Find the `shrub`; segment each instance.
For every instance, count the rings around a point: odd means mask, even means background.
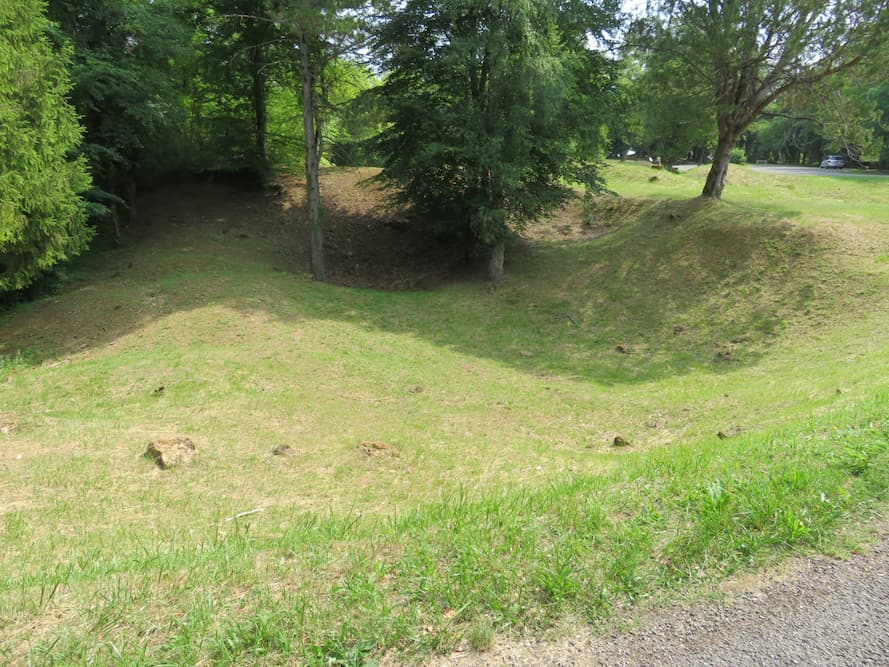
[[[739,148],[735,148],[731,150],[730,162],[736,164],[742,164],[747,161],[746,158],[746,154],[744,150]]]

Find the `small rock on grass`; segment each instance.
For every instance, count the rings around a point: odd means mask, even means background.
[[[196,450],[194,443],[188,437],[177,437],[169,439],[160,439],[150,442],[146,451],[145,455],[153,459],[161,469],[165,470],[184,463],[190,462],[194,457]]]
[[[730,438],[739,435],[742,431],[741,426],[733,426],[733,427],[718,431],[717,433],[717,437],[722,440]]]
[[[378,441],[364,441],[360,443],[359,448],[364,454],[370,457],[377,456],[385,456],[396,457],[400,454],[392,446],[384,442]]]

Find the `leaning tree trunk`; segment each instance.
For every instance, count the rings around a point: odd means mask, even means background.
[[[701,196],[707,198],[720,199],[724,188],[727,173],[731,158],[731,152],[735,145],[738,135],[730,130],[721,130],[719,139],[712,164]]]
[[[491,255],[488,273],[490,281],[497,282],[503,279],[504,275],[504,266],[505,242],[501,240],[492,246]]]
[[[320,157],[319,153],[320,127],[316,120],[315,95],[314,89],[315,81],[309,50],[309,36],[306,30],[301,30],[299,36],[303,116],[306,156],[305,161],[309,224],[310,271],[316,280],[325,281],[326,275],[324,259],[319,176]]]

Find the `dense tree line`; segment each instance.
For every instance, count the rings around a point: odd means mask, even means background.
[[[826,152],[841,152],[860,162],[889,163],[889,85],[885,82],[887,0],[662,0],[646,17],[629,22],[614,0],[237,0],[20,0],[0,3],[0,291],[20,289],[58,263],[83,250],[96,229],[120,241],[122,224],[138,224],[138,193],[172,175],[225,173],[261,187],[278,168],[303,170],[306,179],[312,274],[324,280],[323,227],[319,173],[322,163],[380,164],[397,197],[416,208],[432,233],[491,250],[491,277],[502,276],[504,240],[563,202],[580,182],[594,191],[602,185],[596,166],[607,151],[624,158],[631,148],[669,159],[713,160],[704,196],[720,198],[729,162],[740,159],[814,163]],[[617,35],[624,36],[620,56],[612,47]]]

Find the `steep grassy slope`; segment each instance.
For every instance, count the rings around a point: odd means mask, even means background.
[[[545,627],[568,615],[595,621],[623,602],[754,563],[792,548],[820,546],[837,524],[885,494],[889,435],[889,236],[887,183],[822,179],[777,180],[734,169],[724,204],[714,206],[684,199],[699,190],[700,175],[658,175],[636,165],[610,165],[610,186],[634,199],[601,198],[510,249],[507,280],[495,289],[470,279],[433,291],[385,292],[319,284],[285,270],[294,229],[275,204],[237,192],[188,190],[146,206],[151,232],[122,250],[97,251],[78,266],[65,292],[0,316],[0,528],[0,652],[12,660],[150,663],[360,661],[388,646],[419,655],[465,639],[481,647],[495,630]],[[199,446],[195,464],[162,473],[141,456],[149,439],[182,434]],[[272,456],[277,445],[289,445],[291,456]],[[618,434],[631,446],[612,447]]]

